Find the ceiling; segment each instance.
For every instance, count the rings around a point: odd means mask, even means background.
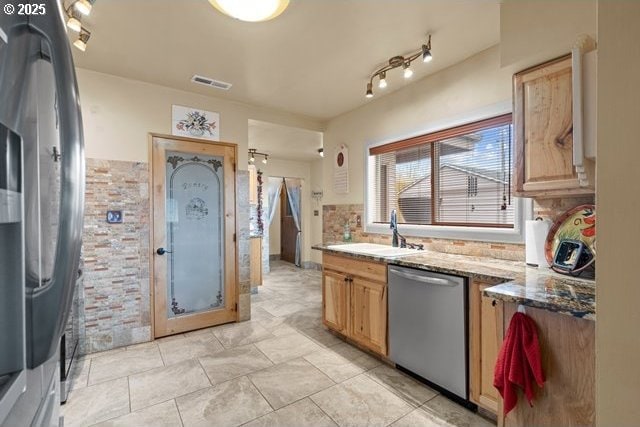
[[[248,133],[249,148],[254,148],[259,152],[264,153],[279,159],[302,161],[311,161],[319,159],[318,149],[323,147],[323,133],[312,131],[255,120],[249,120]],[[258,160],[262,159],[258,156]]]
[[[454,64],[499,42],[499,0],[291,0],[289,8],[275,20],[259,23],[247,23],[227,17],[216,10],[205,0],[101,0],[96,2],[87,23],[92,33],[86,53],[74,52],[74,59],[79,67],[199,93],[301,114],[320,120],[326,120],[370,102],[364,96],[369,75],[393,56],[417,50],[431,32],[433,60],[430,64],[415,62],[413,81]],[[190,78],[194,73],[232,83],[233,87],[227,92],[191,83]],[[389,85],[383,92],[374,85],[376,96],[396,90],[406,84],[399,68],[386,75]]]

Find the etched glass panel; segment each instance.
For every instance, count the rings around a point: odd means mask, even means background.
[[[224,202],[223,195],[224,185],[223,158],[168,151],[166,155],[166,189],[167,261],[167,314],[169,318],[200,312],[224,308]]]

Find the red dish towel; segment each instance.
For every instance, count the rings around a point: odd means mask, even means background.
[[[545,380],[541,364],[541,358],[536,325],[532,319],[523,313],[517,312],[512,318],[506,336],[499,353],[494,372],[494,385],[504,400],[504,415],[510,412],[516,405],[518,397],[518,388],[522,388],[530,406],[534,397],[534,382],[542,388]]]

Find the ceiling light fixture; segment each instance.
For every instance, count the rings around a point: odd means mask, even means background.
[[[379,78],[379,82],[378,86],[380,89],[387,87],[386,72],[396,68],[402,67],[404,71],[403,74],[405,79],[411,78],[413,74],[413,70],[411,68],[411,63],[419,57],[421,56],[424,63],[431,62],[432,58],[431,45],[431,35],[429,35],[427,43],[422,45],[420,49],[405,56],[401,55],[395,56],[389,59],[387,64],[381,67],[372,74],[367,84],[366,95],[367,99],[373,97],[373,93],[372,89],[373,85],[373,79],[377,77]]]
[[[257,152],[257,149],[250,148],[248,151],[249,153],[249,162],[251,163],[255,163],[256,157],[256,155],[261,156],[263,156],[262,163],[267,165],[268,161],[268,154],[259,152]]]
[[[91,33],[87,30],[85,28],[81,28],[81,31],[78,38],[73,44],[78,49],[83,52],[86,50],[87,44],[88,41],[91,35]]]
[[[73,4],[73,6],[77,11],[86,16],[90,14],[91,13],[92,5],[90,1],[88,0],[76,0]]]
[[[227,15],[240,20],[250,22],[258,22],[265,21],[278,17],[287,7],[290,0],[209,0],[211,5],[221,12]]]
[[[320,148],[317,150],[320,157],[324,157],[324,152],[323,148]]]

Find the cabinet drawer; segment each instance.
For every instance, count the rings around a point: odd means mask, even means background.
[[[367,261],[328,254],[324,253],[323,256],[323,267],[329,269],[337,271],[382,283],[387,283],[387,269],[386,264]]]

